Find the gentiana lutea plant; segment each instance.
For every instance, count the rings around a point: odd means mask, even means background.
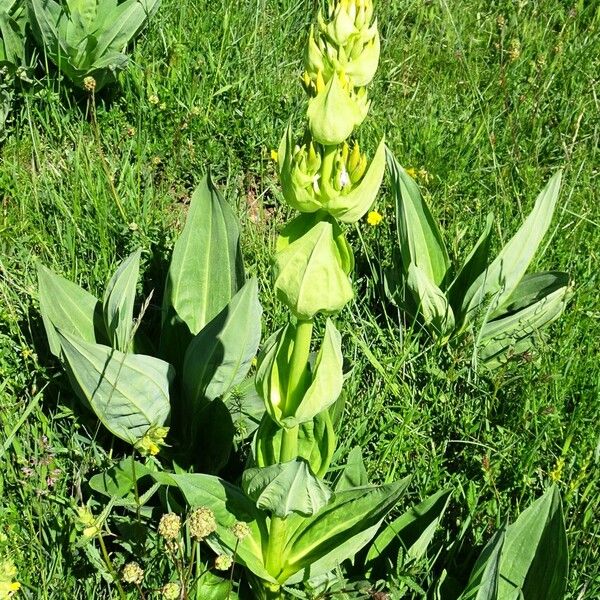
[[[369,112],[367,87],[375,73],[379,56],[379,37],[371,0],[333,0],[310,33],[303,80],[308,93],[307,128],[299,140],[290,126],[284,133],[278,153],[278,168],[284,200],[300,213],[283,228],[276,244],[273,285],[278,297],[290,313],[286,324],[263,343],[253,383],[262,403],[262,412],[253,407],[245,417],[246,433],[253,433],[252,419],[259,419],[247,465],[236,485],[210,473],[218,473],[228,459],[233,437],[233,391],[248,388],[247,374],[260,342],[260,311],[255,280],[245,281],[239,248],[239,231],[232,212],[207,177],[193,195],[186,223],[174,249],[165,287],[160,334],[148,339],[138,327],[149,299],[134,316],[140,256],[139,250],[123,261],[109,282],[101,300],[44,267],[39,266],[40,306],[51,350],[63,363],[78,397],[98,418],[106,429],[147,457],[142,463],[133,454],[89,480],[91,490],[111,499],[102,514],[107,516],[116,505],[141,517],[152,513],[149,503],[161,487],[170,508],[184,510],[181,500],[210,517],[211,526],[202,537],[218,557],[236,562],[245,574],[235,592],[227,579],[207,580],[190,586],[188,598],[216,600],[306,598],[340,591],[340,582],[387,580],[399,561],[416,561],[423,557],[449,502],[450,490],[441,490],[379,529],[384,519],[406,490],[408,479],[382,485],[369,484],[359,447],[350,452],[345,467],[334,476],[330,469],[337,441],[331,412],[338,403],[344,382],[341,336],[334,317],[352,298],[353,251],[345,237],[344,225],[355,223],[372,207],[384,174],[386,149],[382,140],[370,160],[349,138]],[[557,490],[553,487],[511,525],[495,535],[478,560],[462,597],[480,600],[562,599],[568,565],[562,511]],[[433,597],[449,600],[444,584],[452,575],[443,573]],[[353,591],[366,597],[375,588],[369,583]]]
[[[290,312],[288,323],[266,341],[258,358],[256,388],[267,409],[255,436],[250,464],[243,474],[241,489],[205,475],[174,474],[162,477],[162,482],[178,486],[190,503],[206,504],[213,510],[219,524],[213,546],[218,553],[227,549],[248,570],[255,598],[287,598],[286,585],[327,580],[333,571],[367,544],[407,486],[408,480],[377,486],[368,485],[359,453],[335,483],[327,476],[335,447],[335,436],[330,409],[340,396],[344,377],[341,337],[332,317],[354,297],[351,281],[353,254],[340,223],[354,223],[366,213],[374,201],[384,174],[385,160],[383,140],[370,161],[356,143],[348,144],[348,138],[367,115],[369,104],[366,87],[375,73],[379,55],[379,36],[370,0],[331,2],[327,14],[320,14],[318,26],[311,33],[306,59],[305,86],[308,93],[308,127],[298,143],[290,126],[285,132],[277,155],[284,199],[301,213],[284,227],[276,243],[274,288],[278,297]],[[248,522],[249,535],[238,544],[230,529],[237,519]],[[313,356],[314,326],[322,318],[324,335]]]

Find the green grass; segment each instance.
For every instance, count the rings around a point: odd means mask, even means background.
[[[363,446],[370,476],[378,481],[413,473],[408,503],[447,485],[454,490],[451,507],[435,545],[445,549],[459,533],[447,563],[438,558],[433,571],[446,567],[465,576],[473,544],[487,541],[492,530],[527,506],[551,479],[559,481],[566,513],[571,559],[568,599],[595,599],[600,596],[600,436],[600,304],[598,300],[600,219],[595,192],[598,186],[600,19],[594,3],[414,1],[377,3],[383,43],[381,64],[372,91],[372,113],[358,137],[372,150],[382,132],[402,165],[426,169],[430,178],[421,182],[454,254],[462,257],[481,229],[488,210],[495,212],[497,240],[512,235],[554,169],[565,168],[564,184],[553,230],[533,267],[569,271],[576,286],[571,304],[529,361],[515,362],[488,378],[469,372],[469,347],[449,354],[404,327],[382,292],[382,265],[389,264],[393,230],[393,199],[384,189],[377,206],[386,219],[375,231],[364,222],[350,236],[357,255],[357,299],[339,318],[350,375],[345,388],[346,406],[337,456],[340,461],[354,444]],[[17,99],[14,127],[0,150],[0,435],[2,466],[0,505],[0,551],[14,556],[26,598],[109,598],[111,591],[83,549],[75,547],[72,508],[86,494],[85,481],[109,461],[105,435],[77,409],[62,371],[46,350],[38,309],[34,262],[36,258],[97,293],[118,261],[138,245],[144,249],[144,294],[162,289],[164,265],[193,187],[208,167],[241,218],[247,270],[259,276],[267,333],[286,317],[270,291],[270,262],[275,235],[285,217],[270,156],[290,118],[298,125],[305,109],[299,80],[303,43],[318,2],[282,0],[218,3],[164,0],[160,13],[133,49],[133,63],[119,87],[96,98],[102,152],[114,181],[114,192],[106,175],[85,98],[51,75]],[[426,566],[417,565],[396,579],[427,586]],[[152,304],[146,318],[156,319],[160,305]],[[423,597],[409,590],[404,597]]]

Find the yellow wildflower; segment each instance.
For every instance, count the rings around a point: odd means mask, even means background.
[[[417,175],[417,171],[416,168],[412,167],[410,167],[406,169],[406,172],[411,178],[416,179]]]
[[[270,155],[272,161],[276,162],[278,161],[278,152],[275,150],[271,150]]]
[[[375,211],[371,211],[368,213],[367,220],[368,224],[372,226],[376,226],[380,224],[383,219],[383,217],[379,212]]]
[[[160,100],[156,94],[151,94],[148,99],[151,104],[156,105],[158,104]]]
[[[144,571],[137,562],[133,561],[126,564],[123,569],[122,574],[122,582],[129,583],[138,585],[142,583],[144,575]]]
[[[154,456],[158,454],[160,450],[160,446],[164,446],[164,440],[169,430],[169,427],[152,426],[140,440],[135,444],[135,448],[143,455],[150,455]]]
[[[180,517],[176,514],[172,513],[168,513],[163,515],[160,520],[158,528],[158,533],[164,538],[168,540],[171,539],[175,539],[178,537],[180,529]]]
[[[101,528],[99,524],[88,506],[81,506],[77,508],[77,518],[78,524],[82,529],[83,537],[87,539],[97,537],[101,532]]]
[[[165,584],[162,588],[161,592],[163,597],[167,600],[178,600],[181,594],[181,590],[180,585],[176,582],[172,582]]]
[[[17,573],[16,567],[12,561],[8,559],[0,561],[0,600],[11,598],[21,587],[21,584],[17,581],[13,581]]]

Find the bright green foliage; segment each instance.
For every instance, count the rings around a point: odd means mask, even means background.
[[[280,250],[276,256],[276,273],[275,288],[281,301],[285,303],[299,319],[312,319],[319,311],[328,314],[339,311],[353,296],[352,288],[347,275],[343,268],[342,258],[335,243],[332,224],[322,220],[301,237]]]
[[[282,427],[292,427],[311,421],[335,402],[340,394],[343,382],[341,342],[341,337],[331,320],[327,320],[324,340],[312,368],[308,368],[298,388],[290,389],[288,364],[293,352],[296,336],[296,327],[291,323],[270,337],[260,355],[256,378],[256,385],[266,405],[267,411],[272,420]]]
[[[43,266],[38,266],[40,307],[51,351],[64,363],[74,388],[84,405],[92,410],[107,429],[145,454],[157,454],[171,426],[178,432],[178,453],[183,453],[182,461],[192,461],[202,439],[201,430],[212,418],[218,421],[204,435],[213,447],[202,456],[203,466],[216,470],[227,460],[233,435],[231,416],[220,398],[226,398],[248,373],[259,344],[261,311],[256,280],[250,280],[234,293],[243,276],[238,248],[239,229],[230,208],[216,191],[210,179],[206,178],[194,195],[184,232],[177,244],[169,271],[164,311],[173,318],[163,318],[161,335],[177,342],[176,369],[164,360],[133,352],[140,346],[153,347],[136,335],[142,317],[133,319],[141,252],[137,250],[124,260],[109,281],[101,303],[92,295]],[[200,267],[186,258],[190,256],[219,256],[221,272]],[[219,232],[223,239],[232,240],[228,252],[219,252],[210,232]],[[187,336],[175,337],[173,327],[187,331]],[[191,301],[196,301],[197,311],[188,310]],[[218,433],[221,439],[215,440],[211,433]],[[193,339],[189,331],[198,332]],[[185,294],[176,291],[185,287]]]
[[[498,596],[498,588],[500,561],[502,551],[505,538],[505,528],[501,528],[490,540],[478,558],[474,566],[468,583],[465,590],[460,597],[460,600],[497,600]]]
[[[8,70],[13,71],[18,67],[24,66],[25,56],[25,27],[27,22],[25,4],[22,0],[3,0],[0,4],[0,69],[7,67]]]
[[[112,346],[126,353],[132,340],[133,314],[137,283],[139,276],[139,266],[141,250],[137,250],[124,260],[108,283],[104,296],[103,303],[104,321]]]
[[[128,58],[124,53],[124,48],[138,33],[159,7],[160,0],[126,0],[122,2],[115,0],[68,0],[63,3],[52,0],[28,0],[29,16],[33,32],[40,46],[46,55],[75,85],[96,91],[116,79],[117,74],[128,66]],[[85,78],[93,78],[93,82]]]
[[[460,596],[460,600],[563,600],[565,592],[568,574],[568,556],[565,526],[560,496],[556,487],[552,486],[546,493],[520,514],[515,522],[497,533],[483,550],[475,565],[464,593]]]
[[[120,438],[135,445],[154,429],[166,425],[170,414],[169,387],[174,374],[171,366],[165,362],[150,356],[127,354],[103,345],[88,343],[65,334],[58,330],[63,358],[74,388],[84,399],[107,429]]]
[[[397,559],[399,550],[403,550],[405,562],[416,561],[424,556],[429,546],[449,503],[451,490],[441,490],[417,505],[411,508],[386,526],[373,541],[366,556],[364,568],[371,577],[384,578],[387,572],[391,570],[394,565],[389,563]]]
[[[556,486],[552,486],[546,493],[523,512],[514,523],[507,527],[500,563],[498,595],[499,600],[512,600],[520,597],[526,600],[559,600],[564,597],[568,573],[568,559],[567,540],[560,496]]]
[[[560,190],[561,172],[554,175],[537,199],[533,209],[520,228],[492,261],[490,253],[493,216],[488,217],[485,230],[452,281],[453,272],[441,233],[415,182],[388,151],[388,163],[391,173],[396,206],[399,258],[388,281],[390,299],[417,319],[435,336],[445,341],[470,334],[475,341],[478,359],[489,368],[497,367],[516,354],[520,354],[531,348],[540,330],[559,317],[564,309],[570,290],[568,274],[551,272],[526,275],[526,271],[550,225]]]
[[[278,463],[262,468],[247,469],[244,473],[242,485],[245,492],[251,499],[255,501],[258,508],[268,511],[278,517],[286,517],[293,513],[307,517],[315,514],[328,503],[331,493],[327,485],[312,473],[308,464],[304,459],[297,458],[286,463]]]

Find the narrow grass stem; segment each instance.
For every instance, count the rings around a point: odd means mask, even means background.
[[[90,111],[94,134],[100,160],[103,169],[112,195],[119,212],[125,223],[129,222],[128,221],[113,180],[113,176],[110,171],[110,167],[107,160],[102,147],[99,125],[97,121],[96,112],[95,94],[93,91],[90,96],[91,100],[91,109]]]
[[[106,547],[102,534],[99,534],[98,538],[102,553],[105,563],[109,571],[113,577],[121,600],[126,600],[126,595],[120,582],[116,571],[111,560]]]

